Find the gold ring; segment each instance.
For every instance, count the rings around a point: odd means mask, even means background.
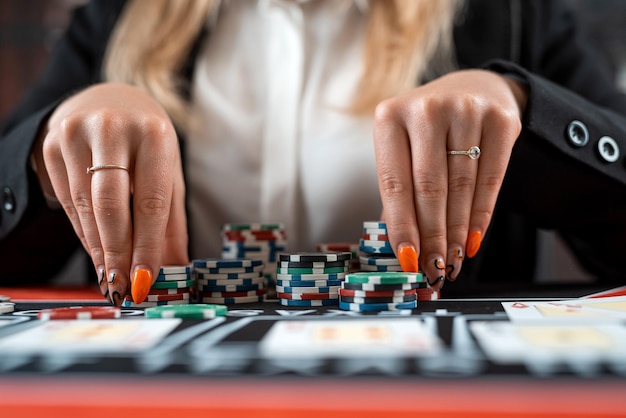
[[[99,170],[110,169],[119,169],[124,170],[127,172],[129,172],[128,168],[124,166],[118,165],[95,165],[97,166],[92,166],[87,168],[87,174],[92,174],[97,171]]]
[[[481,154],[481,149],[477,146],[472,146],[472,147],[465,151],[460,151],[452,150],[447,152],[448,155],[464,155],[469,157],[470,159],[475,160],[479,158]]]

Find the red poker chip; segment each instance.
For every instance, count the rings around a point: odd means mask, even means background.
[[[239,231],[235,231],[223,231],[224,237],[231,241],[235,241],[240,242],[247,241],[252,239],[260,241],[267,241],[286,240],[286,233],[273,230],[255,230]]]
[[[403,290],[381,291],[367,291],[346,289],[340,288],[339,291],[339,295],[343,296],[352,297],[384,297],[407,296],[416,294],[416,289]]]
[[[76,306],[72,307],[66,307],[47,309],[41,310],[38,314],[38,319],[43,320],[59,320],[82,319],[115,319],[121,317],[121,309],[116,307],[108,306]]]
[[[358,244],[342,243],[333,243],[331,244],[321,244],[317,246],[317,251],[324,252],[351,252],[353,247],[356,245],[358,248]]]
[[[189,291],[184,293],[173,294],[161,295],[153,295],[149,294],[144,301],[139,303],[146,302],[170,301],[190,299],[190,295]],[[132,303],[134,302],[131,297],[127,297],[126,300]]]
[[[337,299],[338,295],[335,293],[304,293],[300,294],[286,293],[277,292],[277,296],[279,299],[298,300],[320,300]]]
[[[388,241],[388,235],[380,234],[369,234],[365,233],[363,234],[362,235],[362,239],[365,240],[385,241]]]

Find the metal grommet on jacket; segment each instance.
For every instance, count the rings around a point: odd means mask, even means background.
[[[573,120],[568,126],[566,132],[566,138],[569,140],[570,144],[576,147],[582,147],[586,145],[589,141],[589,133],[587,128],[585,124],[577,120]]]
[[[604,136],[599,139],[597,146],[597,150],[600,158],[606,162],[611,163],[616,162],[619,158],[620,154],[620,150],[619,146],[616,141],[612,138],[608,136]]]
[[[2,209],[7,212],[12,213],[15,211],[16,207],[15,197],[13,191],[8,187],[4,187],[2,191]]]

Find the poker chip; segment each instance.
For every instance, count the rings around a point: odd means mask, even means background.
[[[75,306],[71,307],[64,307],[48,309],[45,309],[38,312],[38,319],[43,320],[65,320],[78,319],[83,320],[106,319],[115,319],[121,317],[121,309],[116,307],[108,306]]]
[[[187,288],[192,287],[195,283],[195,279],[187,279],[189,280],[177,281],[168,281],[156,282],[152,285],[152,289],[159,289],[182,288]]]
[[[200,292],[205,292],[209,291],[210,292],[214,291],[218,292],[231,292],[248,291],[264,289],[266,284],[260,283],[259,284],[241,285],[220,285],[222,286],[214,285],[198,285],[197,289]]]
[[[395,257],[382,256],[378,255],[366,256],[360,255],[359,260],[362,266],[364,265],[387,266],[391,266],[400,265],[399,260]]]
[[[323,280],[328,281],[332,280],[335,281],[339,280],[343,281],[347,273],[342,273],[316,274],[277,274],[277,280],[290,281],[314,281]]]
[[[384,228],[363,228],[362,233],[364,235],[387,235],[387,231],[386,224],[385,224]]]
[[[306,253],[284,254],[279,254],[279,260],[282,262],[297,263],[301,262],[308,263],[323,263],[322,266],[325,264],[329,266],[333,263],[338,263],[348,261],[352,258],[352,252],[336,252],[326,253],[318,252],[316,253]]]
[[[185,305],[190,303],[188,299],[179,300],[159,301],[145,301],[140,303],[136,303],[129,299],[125,299],[122,303],[122,307],[129,308],[144,308],[160,306],[177,305]]]
[[[391,248],[391,245],[389,241],[385,240],[384,241],[370,240],[361,239],[360,242],[360,248],[367,247],[374,247],[381,248],[386,247]]]
[[[15,303],[7,302],[0,302],[0,315],[7,313],[15,312],[14,311],[15,307]]]
[[[258,270],[258,271],[242,273],[205,273],[197,272],[195,275],[196,279],[217,280],[243,279],[249,279],[263,277],[263,270]]]
[[[367,221],[363,222],[363,228],[366,229],[379,229],[387,231],[386,230],[386,224],[385,222],[373,221]]]
[[[223,225],[222,230],[225,231],[254,231],[277,230],[284,230],[284,225],[281,223],[231,223]]]
[[[10,302],[11,299],[10,296],[2,295],[0,295],[0,303],[9,302]]]
[[[423,282],[424,279],[421,273],[383,272],[360,272],[356,273],[351,273],[346,275],[345,281],[348,283],[371,284],[406,284],[410,283]]]
[[[338,299],[314,300],[299,300],[279,299],[279,304],[283,306],[296,307],[313,307],[330,306],[334,306],[338,304]]]
[[[216,285],[214,286],[233,285],[242,285],[261,284],[265,284],[265,277],[261,276],[250,278],[246,278],[238,279],[240,278],[226,279],[197,279],[198,286],[209,286]]]
[[[402,290],[376,291],[371,291],[351,290],[343,288],[339,288],[339,296],[368,298],[375,297],[391,297],[412,295],[416,295],[416,289]]]
[[[425,282],[410,283],[406,284],[383,284],[357,283],[348,283],[346,282],[342,283],[342,288],[350,290],[373,291],[405,290],[416,289],[421,288],[425,288],[429,285]]]
[[[191,269],[189,265],[185,265],[183,266],[161,266],[158,275],[163,275],[184,274],[189,275],[191,271]]]
[[[144,301],[145,302],[169,301],[180,300],[190,300],[190,292],[180,293],[175,294],[161,295],[149,294]]]
[[[331,268],[335,267],[342,268],[349,266],[349,261],[333,261],[329,262],[319,261],[304,261],[300,262],[290,261],[279,261],[276,266],[283,269],[286,268],[288,269],[293,268]]]
[[[323,274],[342,273],[346,273],[346,267],[339,267],[317,268],[284,268],[278,267],[276,270],[277,274]]]
[[[220,259],[200,259],[196,260],[193,260],[193,267],[196,268],[238,268],[262,266],[264,261],[255,259],[242,259],[238,260]]]
[[[215,304],[233,304],[252,303],[261,302],[265,301],[265,295],[257,295],[259,296],[254,296],[234,297],[230,298],[210,297],[201,297],[200,301],[204,303]]]
[[[149,295],[170,295],[189,294],[190,292],[190,288],[175,288],[157,289],[151,288],[149,292]]]
[[[300,294],[307,293],[311,294],[316,293],[333,293],[337,294],[341,286],[335,286],[313,287],[290,287],[276,286],[276,293],[293,293]]]
[[[340,296],[339,301],[354,304],[365,304],[388,303],[395,303],[412,302],[417,300],[417,296],[415,293],[412,295],[403,296],[385,297],[358,297]]]
[[[416,289],[416,292],[418,300],[425,301],[439,300],[440,298],[440,292],[438,291],[434,291],[430,288],[424,288],[422,289]]]
[[[288,287],[313,287],[336,286],[340,286],[344,282],[341,280],[321,280],[307,281],[303,280],[299,281],[288,281],[279,279],[277,282],[277,286]]]
[[[361,239],[365,240],[366,241],[388,241],[388,236],[385,234],[377,234],[363,233],[361,237]]]
[[[337,299],[338,295],[337,293],[299,293],[301,294],[295,293],[282,293],[277,291],[277,296],[279,299],[296,300],[316,300]]]
[[[374,303],[366,304],[354,303],[350,303],[342,302],[340,299],[338,302],[340,309],[349,311],[366,312],[387,311],[391,311],[409,309],[415,309],[417,306],[417,301],[398,303]]]
[[[370,246],[360,245],[360,247],[359,248],[361,252],[375,254],[385,254],[392,255],[394,254],[393,249],[389,246]]]
[[[183,281],[188,280],[190,279],[190,275],[186,273],[177,273],[173,274],[159,274],[156,279],[157,282],[170,281]]]
[[[267,294],[267,289],[263,289],[253,290],[249,291],[233,292],[201,292],[199,296],[203,297],[230,298],[239,297],[258,296]]]
[[[366,264],[360,266],[360,270],[364,271],[379,272],[403,272],[402,268],[399,264],[397,265],[370,265]]]
[[[190,305],[164,306],[152,307],[145,310],[144,315],[148,318],[171,318],[194,319],[210,319],[219,316],[225,316],[229,310],[226,306],[213,304],[192,304]]]
[[[250,267],[231,267],[213,268],[193,267],[194,274],[221,274],[242,273],[263,272],[264,268],[264,263],[259,265]]]

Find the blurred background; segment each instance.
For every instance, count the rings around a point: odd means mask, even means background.
[[[0,119],[2,119],[41,71],[55,42],[67,24],[72,9],[86,0],[0,0]],[[606,55],[613,65],[616,73],[616,81],[626,92],[626,0],[565,0],[577,13],[584,30],[595,45]]]
[[[0,0],[0,121],[4,118],[25,91],[41,72],[56,41],[68,23],[72,9],[86,0]],[[576,12],[582,28],[590,40],[606,57],[614,69],[616,84],[626,93],[626,0],[564,0]],[[540,277],[547,281],[571,280],[584,281],[589,279],[588,275],[582,271],[556,236],[547,231],[541,238],[541,257],[539,264]]]

